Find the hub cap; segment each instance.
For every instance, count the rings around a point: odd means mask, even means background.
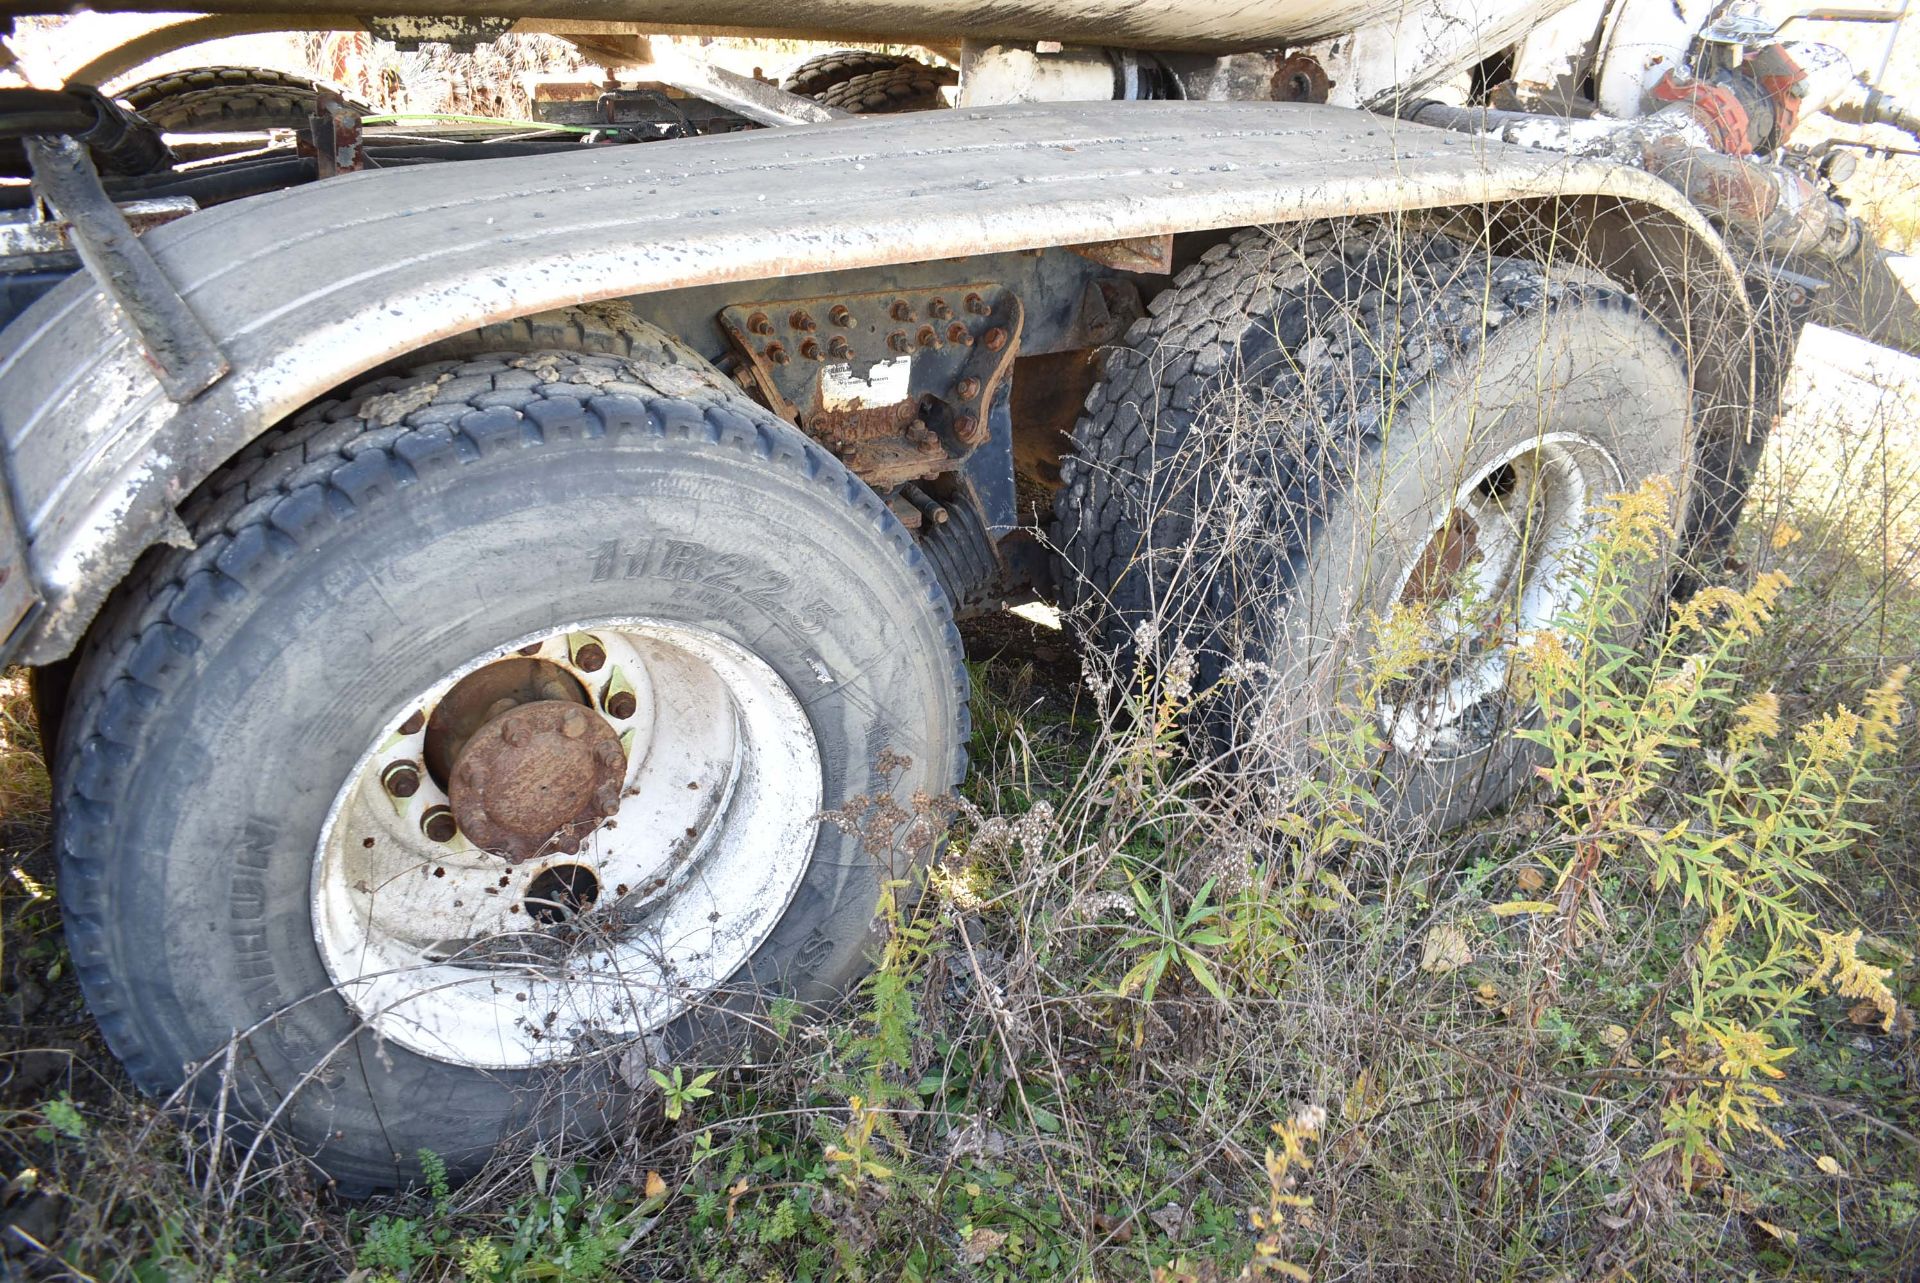
[[[1593,442],[1572,434],[1550,432],[1514,448],[1462,485],[1412,562],[1401,571],[1394,601],[1431,611],[1431,633],[1440,654],[1388,686],[1379,707],[1382,726],[1397,750],[1430,761],[1446,761],[1478,753],[1517,723],[1521,712],[1509,689],[1514,657],[1528,634],[1550,627],[1570,603],[1577,584],[1578,551],[1595,528],[1597,500],[1622,486],[1621,472],[1610,454]]]
[[[736,645],[698,629],[643,620],[582,622],[493,651],[454,671],[391,716],[335,799],[316,854],[313,923],[324,962],[347,1002],[384,1037],[442,1062],[510,1069],[582,1055],[666,1025],[742,966],[782,917],[811,858],[822,791],[819,751],[800,702],[773,669]]]

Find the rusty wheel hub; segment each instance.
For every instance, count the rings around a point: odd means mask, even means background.
[[[459,829],[473,843],[516,864],[552,851],[576,852],[587,833],[618,809],[626,761],[618,737],[609,723],[578,703],[561,698],[516,705],[486,721],[464,745],[451,773],[450,800]]]
[[[578,619],[495,647],[390,710],[338,795],[317,849],[312,898],[316,944],[343,998],[382,1036],[426,1057],[482,1069],[515,1068],[597,1053],[612,1040],[663,1027],[740,969],[780,922],[812,860],[822,796],[821,756],[804,707],[777,672],[741,645],[686,624],[640,618]]]
[[[1576,595],[1582,545],[1591,537],[1601,497],[1621,486],[1619,465],[1598,444],[1573,434],[1545,432],[1516,445],[1462,484],[1400,576],[1396,596],[1401,605],[1419,607],[1430,614],[1427,637],[1436,655],[1383,687],[1379,712],[1383,728],[1400,751],[1431,761],[1451,760],[1482,750],[1514,723],[1518,714],[1508,689],[1514,656],[1539,632],[1553,629]]]

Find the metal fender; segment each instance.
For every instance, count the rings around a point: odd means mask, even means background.
[[[11,628],[6,657],[41,664],[69,655],[105,598],[145,547],[187,538],[173,507],[252,438],[353,376],[441,338],[544,309],[683,287],[1204,230],[1408,210],[1438,210],[1499,248],[1578,258],[1626,282],[1690,350],[1705,403],[1737,431],[1750,404],[1749,309],[1739,275],[1715,233],[1676,191],[1644,173],[1413,125],[1349,109],[1300,104],[1143,102],[1034,105],[921,113],[539,157],[363,172],[218,207],[151,231],[143,241],[231,363],[231,374],[184,405],[169,401],[110,301],[85,274],[75,275],[0,334],[0,438],[13,512],[0,582],[0,626]]]

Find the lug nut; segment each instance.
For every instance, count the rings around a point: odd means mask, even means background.
[[[420,776],[418,766],[414,761],[396,761],[386,767],[381,776],[382,785],[389,794],[397,798],[408,798],[416,794],[420,785]]]
[[[977,293],[971,293],[966,297],[964,305],[967,311],[972,314],[982,316],[988,315],[991,309],[985,300]]]
[[[909,303],[905,299],[897,300],[891,305],[890,314],[896,321],[907,321],[913,319],[913,311]]]
[[[851,348],[845,337],[835,336],[830,339],[828,350],[830,355],[837,360],[848,360],[851,356]]]
[[[792,329],[805,332],[810,332],[816,329],[816,324],[810,314],[803,309],[797,309],[791,313],[788,319],[789,325]]]
[[[911,350],[911,344],[906,334],[902,331],[894,331],[889,335],[888,346],[894,352],[904,354]]]
[[[770,361],[777,365],[783,365],[788,363],[790,359],[789,354],[782,344],[775,342],[767,345],[765,354]]]
[[[842,305],[834,305],[829,312],[829,320],[835,327],[848,328],[852,326],[854,322],[849,309]]]
[[[451,841],[457,833],[457,825],[451,809],[443,804],[429,808],[421,819],[421,832],[431,841],[438,843],[445,843]]]
[[[561,729],[563,736],[568,739],[578,739],[585,734],[587,727],[586,713],[577,711],[569,711],[562,720]]]
[[[606,654],[602,645],[596,641],[589,641],[580,645],[574,654],[574,662],[582,671],[593,672],[599,670],[606,662]]]
[[[949,327],[948,334],[948,341],[963,347],[971,346],[974,341],[973,335],[963,324],[956,322]]]
[[[747,328],[751,333],[763,336],[771,334],[773,330],[772,324],[764,312],[755,312],[750,315],[747,321]]]
[[[963,400],[972,400],[980,394],[981,386],[979,379],[972,377],[965,377],[956,386],[956,392]]]

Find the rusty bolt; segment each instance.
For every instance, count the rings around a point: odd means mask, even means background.
[[[821,355],[817,341],[811,338],[807,338],[800,344],[800,352],[803,358],[810,360],[819,360]]]
[[[381,781],[387,792],[397,798],[409,798],[419,790],[420,775],[417,763],[407,760],[392,763],[382,772]]]
[[[929,325],[922,325],[916,334],[917,345],[922,348],[931,348],[939,345],[939,338],[934,328]]]
[[[783,365],[788,363],[790,359],[788,352],[782,344],[776,342],[767,344],[765,354],[770,361],[777,365]]]
[[[911,344],[906,334],[902,331],[894,331],[889,335],[888,342],[889,349],[897,353],[908,353],[911,349]]]
[[[994,327],[987,330],[984,336],[985,344],[990,351],[997,352],[1005,348],[1008,340],[1007,332],[1002,327]]]
[[[817,327],[812,317],[803,309],[798,309],[791,313],[788,319],[789,326],[793,329],[808,332],[814,331]]]
[[[428,809],[421,819],[421,830],[429,840],[438,843],[450,842],[457,833],[457,825],[452,810],[446,805],[437,805]]]
[[[971,376],[961,379],[956,386],[956,393],[964,400],[972,400],[980,394],[981,384],[979,379]]]
[[[913,311],[911,306],[905,299],[898,299],[891,305],[890,314],[896,321],[907,321],[913,319]]]
[[[602,696],[602,706],[608,715],[614,718],[623,720],[634,715],[637,707],[637,700],[633,691],[624,689],[618,690],[609,689]]]
[[[754,334],[764,336],[773,333],[772,323],[764,312],[753,312],[747,320],[747,329]]]
[[[970,293],[965,300],[965,307],[968,312],[975,315],[984,316],[990,313],[990,307],[979,293]]]
[[[963,414],[956,417],[954,426],[957,434],[963,441],[975,441],[979,428],[979,420],[972,414]]]
[[[945,320],[951,318],[951,309],[943,298],[934,298],[930,303],[928,309],[929,315],[936,319]]]
[[[574,662],[582,671],[593,672],[599,670],[606,662],[606,654],[602,645],[595,640],[581,644],[575,653]]]
[[[584,711],[568,711],[564,716],[561,723],[561,732],[565,738],[575,740],[580,739],[587,731],[587,715]]]
[[[955,322],[948,329],[948,341],[960,346],[971,346],[974,341],[973,336],[963,323]]]
[[[848,360],[851,356],[851,349],[846,339],[835,335],[829,342],[829,354],[834,358],[840,360]]]
[[[849,310],[843,305],[836,304],[830,309],[829,316],[830,322],[837,327],[848,328],[853,325],[853,319]]]
[[[399,726],[399,733],[405,735],[416,734],[424,728],[426,719],[423,711],[416,710]]]

